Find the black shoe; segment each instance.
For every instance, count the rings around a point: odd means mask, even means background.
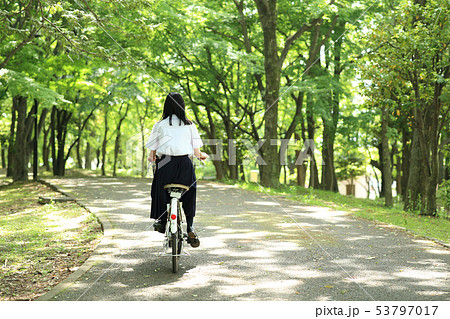
[[[153,225],[155,231],[159,231],[157,232],[162,233],[164,234],[165,232],[165,225],[161,225],[163,224],[159,221],[155,221]]]
[[[200,242],[198,238],[198,237],[195,232],[192,231],[188,233],[188,235],[187,242],[194,248],[196,248],[200,246]]]

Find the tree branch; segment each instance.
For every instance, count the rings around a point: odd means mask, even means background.
[[[286,58],[291,46],[296,39],[298,38],[305,32],[311,28],[311,26],[317,23],[318,19],[314,19],[311,23],[304,23],[301,27],[301,28],[297,30],[294,34],[290,36],[286,39],[285,44],[280,57],[279,63],[279,67],[281,68]]]
[[[0,69],[5,67],[13,56],[27,44],[34,38],[36,34],[41,28],[42,27],[38,28],[33,27],[33,28],[30,32],[30,34],[20,43],[12,50],[11,50],[0,65]]]
[[[333,20],[330,27],[327,32],[327,33],[321,42],[319,46],[320,47],[325,44],[326,40],[327,41],[335,27],[337,22],[337,20],[339,16],[337,15],[336,14],[333,18]]]
[[[252,52],[252,48],[247,29],[247,25],[244,14],[243,13],[243,1],[238,2],[237,0],[233,0],[239,13],[240,18],[239,21],[244,39],[244,45],[247,53],[251,53]],[[258,85],[258,88],[262,97],[264,94],[264,88],[261,75],[254,73],[254,75]]]

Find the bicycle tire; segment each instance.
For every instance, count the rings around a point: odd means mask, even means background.
[[[177,220],[177,229],[178,243],[177,241],[178,246],[178,250],[177,252],[180,257],[181,255],[183,243],[183,238],[182,225],[182,216],[180,207],[179,206],[178,214],[179,218]]]
[[[183,239],[183,235],[181,229],[179,228],[177,233],[178,235],[178,251],[177,251],[179,256],[181,256],[182,250]]]
[[[172,256],[172,269],[173,273],[177,273],[178,271],[178,256],[179,258],[178,248],[179,244],[178,231],[177,232],[172,234],[171,236]]]

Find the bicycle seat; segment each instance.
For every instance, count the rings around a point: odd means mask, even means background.
[[[165,189],[170,192],[171,191],[177,191],[177,190],[181,191],[185,190],[188,191],[190,187],[185,185],[179,184],[166,184],[168,185],[164,185],[164,189]]]

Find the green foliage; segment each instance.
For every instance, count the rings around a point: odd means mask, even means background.
[[[340,151],[336,154],[335,162],[336,168],[336,175],[339,180],[343,180],[356,177],[364,174],[366,171],[365,164],[366,166],[364,155],[357,150],[348,150],[347,153]]]
[[[445,216],[446,218],[450,218],[450,180],[447,180],[442,182],[439,186],[437,194],[437,202],[440,207],[441,213],[441,215]]]
[[[45,108],[58,103],[71,103],[64,99],[63,96],[48,88],[38,83],[32,79],[20,73],[5,69],[0,69],[0,93],[5,98],[8,92],[10,97],[19,96],[30,97],[28,98],[38,100]]]
[[[400,1],[399,8],[387,17],[383,17],[376,21],[371,32],[367,36],[366,43],[367,48],[366,53],[367,59],[361,61],[361,67],[364,75],[366,95],[374,104],[383,103],[393,105],[398,103],[401,111],[403,110],[407,112],[421,100],[422,105],[429,104],[434,97],[432,83],[448,83],[448,66],[450,57],[448,45],[450,41],[450,7],[447,0],[437,0],[427,1],[425,6],[414,4],[410,0]],[[441,96],[442,102],[447,101],[448,90]]]
[[[153,1],[149,0],[127,1],[52,1],[11,1],[2,3],[0,17],[2,25],[0,43],[1,63],[13,52],[5,67],[7,76],[2,75],[0,91],[1,111],[5,113],[0,125],[4,136],[9,129],[11,97],[18,93],[37,98],[47,106],[53,105],[72,114],[67,127],[64,150],[68,158],[68,167],[74,167],[83,162],[89,142],[92,163],[102,146],[106,121],[106,166],[111,164],[118,122],[128,105],[129,111],[122,125],[118,167],[132,169],[126,165],[126,143],[150,128],[160,117],[164,97],[168,91],[180,91],[186,99],[188,116],[196,122],[203,138],[216,138],[224,141],[223,159],[228,159],[227,138],[249,139],[253,143],[264,136],[264,80],[264,37],[255,1]],[[388,103],[391,116],[390,140],[400,140],[400,130],[409,130],[412,122],[410,109],[416,104],[411,89],[412,85],[399,72],[408,68],[407,57],[397,67],[393,61],[400,60],[407,50],[431,48],[423,60],[437,50],[439,42],[446,39],[447,9],[442,1],[430,1],[436,8],[435,12],[424,11],[423,26],[418,30],[400,27],[403,20],[410,24],[412,16],[423,9],[412,6],[408,15],[402,15],[401,10],[394,10],[397,1],[378,3],[369,0],[356,3],[346,0],[329,5],[329,1],[317,0],[311,2],[278,0],[277,5],[277,48],[280,56],[285,43],[306,24],[309,28],[294,41],[282,65],[278,120],[278,137],[283,138],[292,123],[298,136],[306,136],[308,127],[314,128],[313,138],[320,150],[325,132],[334,138],[336,166],[339,179],[362,173],[379,140],[379,114],[373,105]],[[359,62],[366,85],[363,92],[354,87],[355,65],[362,52],[369,58]],[[317,38],[325,40],[317,52],[309,56],[316,25],[320,19]],[[237,141],[238,162],[250,154],[242,142]],[[417,74],[425,76],[423,83],[434,78],[441,82],[448,80],[436,73],[432,76],[422,70]],[[440,39],[432,39],[425,25],[432,22]],[[305,96],[298,115],[293,97]],[[357,104],[354,97],[366,92],[367,104]],[[306,117],[307,94],[311,102],[312,120]],[[292,157],[300,144],[288,149],[288,156]],[[427,48],[420,40],[424,31],[427,36]],[[333,101],[338,101],[338,115],[332,109]],[[399,8],[409,8],[409,2],[401,1]],[[50,127],[49,114],[44,124],[44,131]],[[307,69],[306,64],[315,60],[314,68]],[[416,44],[407,43],[410,33]],[[391,45],[402,46],[401,50],[392,49]],[[442,102],[448,93],[447,88],[442,97]]]

